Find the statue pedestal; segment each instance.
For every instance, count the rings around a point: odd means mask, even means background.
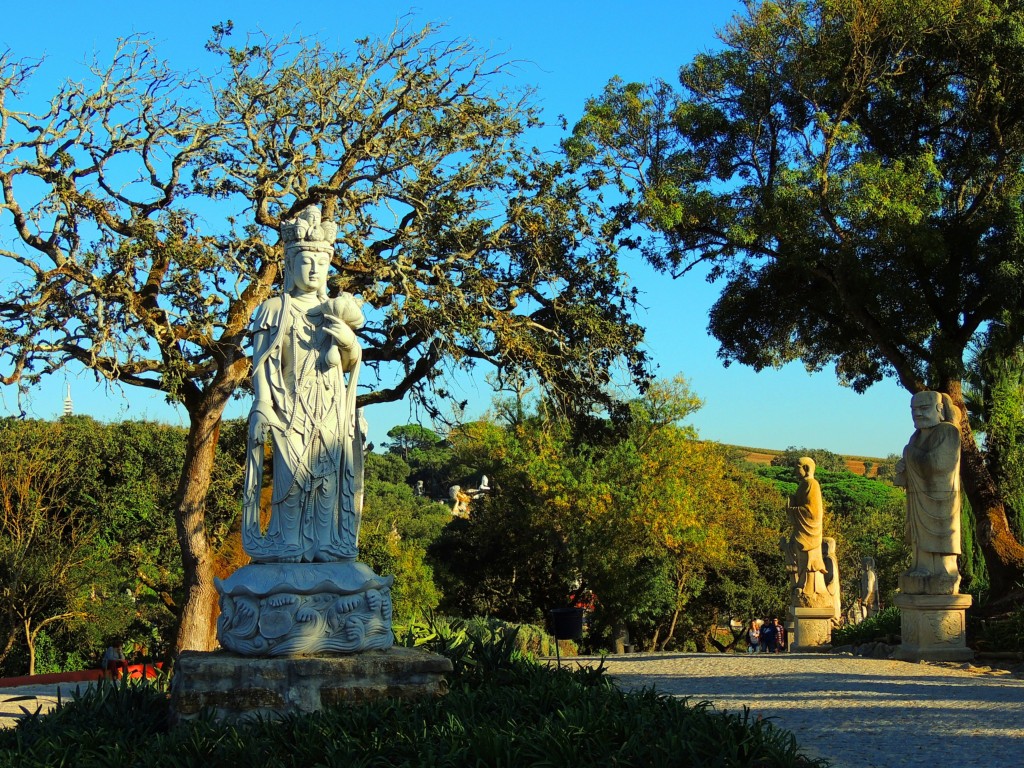
[[[808,607],[796,607],[790,606],[789,611],[793,624],[793,631],[790,652],[798,652],[824,650],[830,647],[832,624],[836,609],[831,605],[827,607],[812,608]]]
[[[974,658],[974,652],[966,646],[965,627],[965,611],[972,603],[972,596],[966,595],[898,594],[894,600],[901,612],[902,643],[892,657],[897,659],[909,661],[966,661]]]
[[[255,563],[241,567],[224,580],[214,579],[220,597],[220,614],[217,627],[218,640],[225,650],[247,656],[288,656],[333,653],[353,653],[391,648],[394,640],[391,624],[392,611],[390,591],[394,576],[378,577],[367,565],[354,561],[320,563]]]
[[[407,698],[442,695],[448,690],[444,676],[452,671],[452,664],[447,658],[418,649],[394,647],[386,651],[371,651],[355,655],[263,658],[246,657],[225,652],[183,652],[176,663],[171,688],[171,710],[174,721],[193,720],[204,707],[213,711],[216,718],[231,721],[318,711],[328,706],[362,702],[382,698]]]

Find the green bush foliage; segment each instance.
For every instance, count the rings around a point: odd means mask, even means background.
[[[552,656],[556,653],[554,639],[538,626],[510,623],[491,617],[476,617],[468,620],[432,615],[394,629],[399,643],[409,647],[421,647],[451,659],[453,666],[453,680],[457,681],[464,677],[495,674],[501,669],[515,666],[521,662],[532,661],[539,656]],[[576,654],[576,645],[570,642],[566,653]]]
[[[977,643],[977,649],[987,651],[1024,651],[1024,606],[1019,606],[1014,610],[1000,616],[989,618],[980,622]]]
[[[901,631],[900,610],[895,606],[891,606],[882,610],[874,616],[866,619],[858,624],[850,624],[833,631],[832,636],[832,643],[833,647],[845,645],[858,645],[863,643],[883,640],[888,641],[900,635]]]
[[[717,713],[705,703],[694,704],[647,690],[628,694],[613,687],[601,669],[551,669],[514,655],[506,641],[481,644],[473,650],[478,670],[485,654],[499,660],[492,675],[461,677],[443,699],[381,701],[305,715],[233,725],[202,719],[170,728],[167,699],[161,688],[142,684],[99,686],[61,705],[51,715],[30,717],[13,729],[0,733],[0,768],[37,768],[72,765],[82,768],[176,768],[250,765],[256,755],[262,767],[295,766],[383,767],[588,765],[813,767],[826,765],[801,756],[793,735],[745,712]]]

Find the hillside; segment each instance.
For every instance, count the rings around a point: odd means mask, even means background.
[[[743,446],[728,446],[742,454],[746,461],[756,464],[770,464],[772,459],[785,452],[781,450],[749,447]],[[848,470],[855,474],[865,476],[865,462],[870,462],[872,466],[867,476],[872,477],[876,476],[878,466],[886,460],[882,458],[859,456],[843,456]]]

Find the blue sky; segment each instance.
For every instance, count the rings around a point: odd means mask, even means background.
[[[143,32],[156,41],[159,54],[178,69],[201,68],[213,62],[203,47],[213,25],[231,18],[237,34],[258,30],[277,36],[286,33],[316,36],[337,47],[351,48],[353,39],[387,35],[400,17],[410,14],[412,23],[443,22],[452,37],[471,37],[479,47],[514,58],[520,84],[535,86],[537,101],[552,125],[561,114],[573,124],[588,97],[597,94],[613,75],[629,80],[674,79],[678,67],[700,51],[718,47],[716,33],[742,5],[729,1],[623,2],[431,0],[413,4],[383,0],[339,0],[316,4],[193,2],[139,3],[55,0],[46,4],[45,21],[31,3],[7,3],[0,44],[18,57],[47,57],[36,86],[44,89],[63,77],[81,75],[83,61],[110,53],[116,38]],[[746,446],[784,448],[790,445],[825,448],[840,453],[879,456],[900,452],[913,428],[909,415],[909,395],[889,380],[860,395],[839,386],[831,370],[809,375],[799,364],[758,374],[737,364],[725,369],[717,357],[717,342],[707,334],[707,318],[718,289],[695,276],[676,281],[656,274],[634,256],[624,266],[643,297],[638,320],[647,327],[647,343],[662,378],[683,373],[706,406],[691,420],[704,438]],[[66,381],[70,383],[76,411],[102,419],[147,418],[185,424],[185,418],[157,397],[127,389],[111,392],[87,373],[72,372],[38,388],[25,405],[30,415],[49,419],[60,414]],[[417,419],[405,403],[370,408],[371,439],[379,444],[390,427]],[[463,383],[463,396],[471,400],[471,414],[483,412],[491,397],[481,371],[480,381]],[[18,412],[14,390],[0,388],[0,414]],[[533,139],[541,146],[554,148],[561,133],[551,127]],[[228,416],[243,416],[249,405],[233,404]],[[5,238],[9,220],[2,219],[0,238]]]

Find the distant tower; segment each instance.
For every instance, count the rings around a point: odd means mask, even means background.
[[[63,416],[71,416],[73,413],[73,403],[70,389],[70,385],[68,382],[67,387],[67,392],[66,396],[64,400],[63,409]]]

